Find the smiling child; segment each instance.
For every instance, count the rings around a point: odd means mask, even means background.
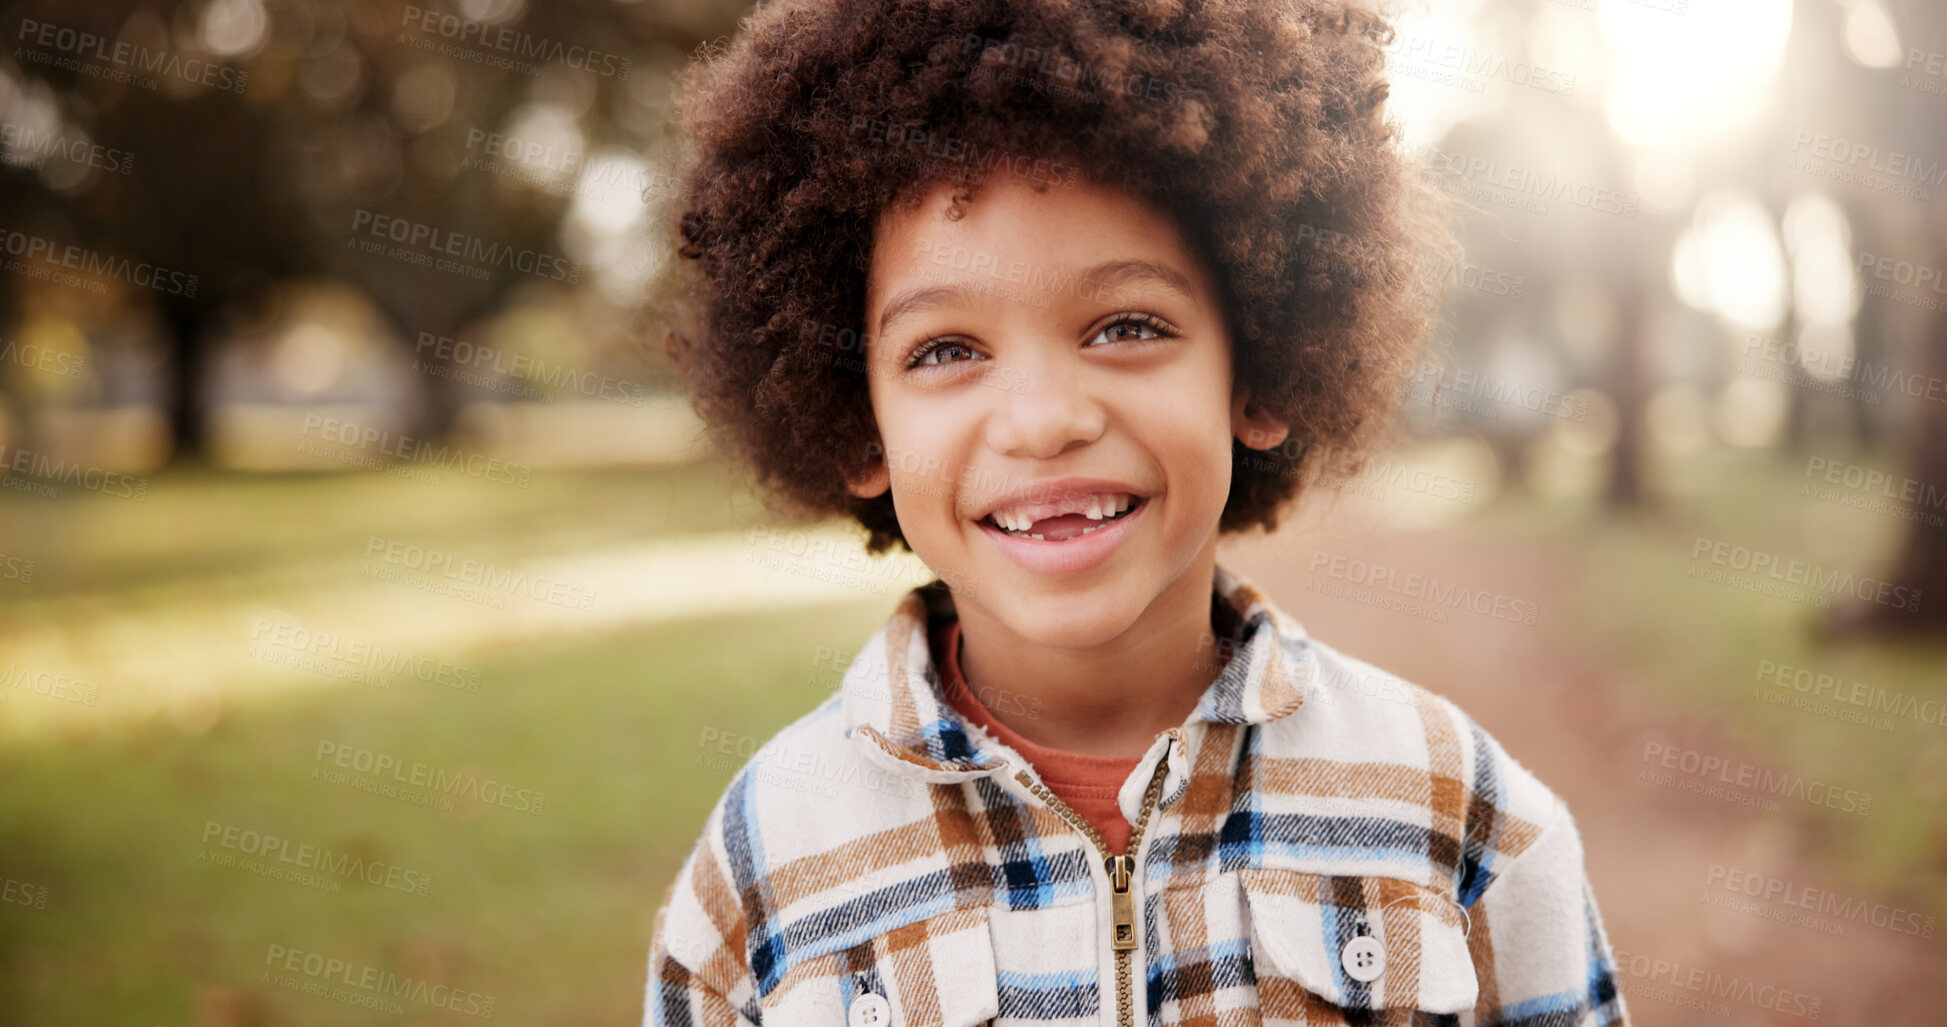
[[[903,545],[940,578],[906,593],[847,669],[839,692],[781,731],[729,782],[655,915],[644,1024],[1624,1023],[1625,1010],[1567,806],[1448,701],[1319,641],[1216,557],[1219,534],[1272,527],[1324,463],[1350,474],[1392,410],[1399,369],[1417,357],[1436,298],[1419,269],[1448,241],[1384,118],[1386,17],[1360,4],[905,3],[771,0],[750,13],[727,52],[691,72],[680,120],[693,142],[678,213],[684,294],[670,349],[718,446],[757,477],[781,518],[851,517],[874,553]]]

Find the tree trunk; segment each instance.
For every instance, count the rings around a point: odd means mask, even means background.
[[[1947,401],[1918,397],[1911,425],[1907,476],[1914,484],[1905,537],[1893,565],[1880,576],[1895,589],[1887,602],[1854,601],[1835,609],[1822,626],[1829,634],[1938,632],[1947,627],[1947,453]],[[1927,320],[1924,367],[1913,369],[1925,385],[1947,380],[1947,319],[1937,315]],[[1913,599],[1895,606],[1903,587]],[[1900,394],[1889,389],[1889,400]]]
[[[205,457],[207,440],[205,410],[207,399],[203,385],[204,353],[205,307],[200,302],[172,299],[162,305],[170,345],[166,399],[167,419],[172,437],[172,462],[199,462]]]
[[[1646,495],[1642,479],[1644,452],[1644,414],[1649,390],[1647,356],[1651,318],[1647,309],[1649,290],[1645,288],[1640,268],[1624,267],[1617,279],[1617,326],[1611,349],[1611,376],[1617,413],[1617,434],[1612,452],[1604,503],[1611,508],[1633,508],[1645,505]]]

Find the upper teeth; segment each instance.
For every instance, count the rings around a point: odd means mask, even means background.
[[[1010,531],[1026,531],[1039,520],[1071,513],[1080,513],[1092,520],[1101,520],[1126,511],[1138,499],[1134,495],[1123,493],[1105,493],[1071,498],[1059,503],[1024,504],[998,509],[991,515],[998,526]]]

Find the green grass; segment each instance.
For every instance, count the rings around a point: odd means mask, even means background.
[[[0,1002],[27,1023],[191,1022],[196,1004],[227,989],[257,997],[273,1023],[373,1023],[371,1014],[350,1005],[278,989],[259,980],[270,945],[306,950],[495,996],[501,1022],[620,1023],[638,1019],[651,915],[729,774],[694,767],[706,729],[764,739],[828,695],[808,683],[816,647],[868,633],[883,613],[865,605],[766,619],[728,618],[631,633],[593,644],[541,646],[479,660],[491,689],[470,695],[338,689],[237,709],[198,738],[169,727],[8,749],[0,758],[0,874],[48,888],[45,909],[0,909]],[[312,779],[321,739],[486,777],[545,794],[539,815],[464,799],[447,812]],[[271,834],[431,875],[425,896],[348,879],[336,894],[205,862],[200,855],[225,850],[202,837],[209,821]],[[770,645],[752,648],[747,639],[761,626]],[[407,1002],[411,1019],[436,1012]]]
[[[717,464],[651,470],[536,471],[526,489],[456,475],[436,485],[380,474],[234,474],[198,468],[175,470],[153,477],[139,501],[63,485],[53,501],[0,489],[0,552],[34,558],[42,567],[32,583],[0,586],[0,612],[12,601],[90,589],[122,591],[148,585],[176,586],[230,574],[252,574],[317,560],[330,561],[362,546],[368,537],[437,537],[446,545],[497,556],[633,542],[651,536],[731,529],[762,519],[758,501],[735,486]]]
[[[226,696],[215,725],[188,731],[167,718],[90,722],[86,708],[54,720],[33,716],[64,704],[14,689],[0,712],[0,878],[45,891],[45,908],[0,902],[0,1023],[453,1023],[456,1014],[409,1000],[403,1017],[280,988],[264,979],[269,946],[281,945],[495,997],[497,1023],[636,1023],[652,916],[730,770],[695,766],[706,731],[763,740],[831,694],[812,681],[819,647],[852,648],[884,618],[884,599],[850,605],[618,630],[603,637],[487,644],[445,656],[481,670],[478,693],[396,676],[390,691],[352,685],[276,688],[307,675],[271,666]],[[16,495],[0,505],[6,547],[38,561],[34,581],[0,586],[0,668],[13,644],[54,629],[86,646],[84,623],[225,602],[237,591],[296,593],[345,576],[323,572],[356,559],[366,534],[406,537],[495,559],[587,550],[668,535],[735,530],[758,511],[708,466],[651,472],[561,472],[538,476],[530,488],[430,486],[377,475],[238,477],[198,471],[157,475],[144,502],[66,490],[55,500]],[[451,812],[312,779],[324,740],[544,794],[538,816],[460,796]],[[225,848],[203,837],[208,822],[267,833],[431,877],[424,895],[341,877],[335,893],[204,861]]]

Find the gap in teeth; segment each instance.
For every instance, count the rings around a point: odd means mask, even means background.
[[[1106,504],[1102,502],[1103,497],[1091,497],[1090,508],[1080,512],[1091,519],[1100,522],[1083,528],[1077,538],[1104,528],[1134,507],[1141,499],[1130,494],[1114,494]],[[1007,511],[998,511],[989,517],[1003,532],[1015,537],[1045,540],[1043,534],[1031,533],[1026,530],[1033,522],[1018,528],[1010,527],[1009,523],[1002,520]]]
[[[1125,493],[1093,494],[1084,508],[1066,513],[1079,513],[1091,520],[1106,521],[1126,512],[1140,501],[1140,497]],[[1037,519],[1027,515],[1015,516],[1011,510],[1003,509],[989,515],[996,527],[1011,533],[1025,532]],[[1066,514],[1047,514],[1050,518]]]

